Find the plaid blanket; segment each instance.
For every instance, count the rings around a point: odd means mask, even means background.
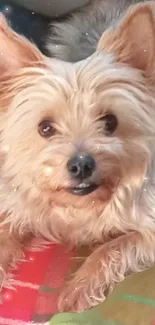
[[[16,289],[5,289],[2,293],[2,303],[0,306],[0,325],[30,325],[34,324],[59,325],[155,325],[155,266],[149,270],[129,277],[115,288],[113,292],[105,302],[97,307],[80,314],[70,314],[72,313],[57,314],[57,295],[64,278],[70,269],[77,268],[77,260],[73,258],[74,254],[71,252],[66,252],[62,246],[58,245],[50,245],[44,251],[36,252],[26,252],[26,261],[21,263],[18,268],[14,273],[14,278],[13,283]],[[86,256],[86,250],[78,254]]]
[[[62,246],[58,245],[50,245],[43,250],[45,251],[31,252],[25,252],[25,261],[22,262],[13,274],[14,278],[12,282],[13,288],[4,289],[1,298],[2,302],[0,305],[0,325],[24,325],[30,322],[43,323],[50,319],[57,311],[57,293],[72,262],[72,258],[73,254],[70,252],[66,252]]]

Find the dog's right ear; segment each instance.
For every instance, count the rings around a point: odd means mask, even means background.
[[[19,35],[10,28],[7,23],[6,20],[2,14],[0,14],[0,74],[6,72],[10,72],[19,68],[31,66],[35,66],[35,64],[39,62],[43,62],[43,56],[36,46],[32,44],[26,38]]]
[[[151,1],[141,3],[133,6],[128,9],[126,13],[120,21],[117,26],[108,30],[104,32],[99,42],[98,46],[98,50],[102,51],[104,50],[109,53],[114,54],[117,62],[126,63],[135,68],[140,69],[147,73],[151,72],[155,66],[155,2]]]

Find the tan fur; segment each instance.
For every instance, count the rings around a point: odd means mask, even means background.
[[[1,268],[5,271],[21,257],[23,245],[27,244],[32,234],[41,235],[52,241],[66,243],[72,246],[98,244],[96,248],[61,294],[59,309],[79,311],[94,305],[103,300],[112,287],[130,273],[141,271],[155,262],[155,156],[154,148],[155,138],[155,120],[154,37],[154,6],[150,3],[130,9],[114,31],[108,31],[103,35],[96,53],[86,60],[75,64],[71,64],[42,57],[34,46],[15,34],[7,26],[7,32],[0,35],[5,41],[5,59],[9,60],[9,50],[11,41],[15,62],[10,66],[0,60],[0,70],[4,71],[0,79],[0,155],[1,159],[0,172],[0,206],[1,220],[0,249],[4,249],[4,241],[6,237],[4,258],[0,259]],[[86,196],[77,197],[68,192],[68,187],[76,185],[76,181],[71,179],[66,167],[68,160],[79,150],[93,156],[98,167],[91,177],[91,181],[99,185],[97,190]],[[106,136],[104,122],[99,119],[107,113],[115,114],[118,119],[118,127],[112,136]],[[50,139],[42,138],[38,132],[38,123],[47,118],[52,120],[55,133]],[[135,37],[134,31],[139,35],[137,42],[131,51],[130,45]],[[145,22],[147,32],[143,34],[141,19]],[[149,52],[147,56],[143,50],[144,40]],[[119,44],[123,44],[123,48],[119,48]],[[139,62],[140,48],[142,50]]]

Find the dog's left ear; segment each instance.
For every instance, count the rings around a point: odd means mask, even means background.
[[[39,62],[43,62],[43,56],[37,47],[29,41],[24,37],[19,35],[10,28],[6,20],[2,14],[0,14],[0,74],[3,73],[7,72],[11,73],[14,70],[16,70],[20,68],[37,65],[38,67]]]
[[[98,46],[98,50],[104,50],[109,52],[115,55],[117,62],[121,62],[126,63],[135,68],[140,69],[147,73],[151,72],[155,64],[155,4],[152,0],[147,3],[142,3],[134,6],[129,9],[120,22],[114,29],[107,30],[102,36],[99,42]]]

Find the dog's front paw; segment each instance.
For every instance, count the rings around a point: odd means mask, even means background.
[[[64,312],[81,312],[99,304],[99,303],[104,301],[105,297],[104,292],[104,288],[102,292],[98,287],[98,283],[97,282],[95,286],[94,278],[90,279],[89,275],[85,277],[79,277],[79,276],[78,272],[77,274],[69,283],[69,284],[64,287],[60,294],[59,299],[58,307],[59,311]]]
[[[68,286],[66,285],[61,292],[59,298],[58,308],[60,312],[81,312],[90,307],[88,302],[87,295],[88,295],[87,290],[84,286],[81,286],[81,284],[76,283],[73,281],[69,283]]]

